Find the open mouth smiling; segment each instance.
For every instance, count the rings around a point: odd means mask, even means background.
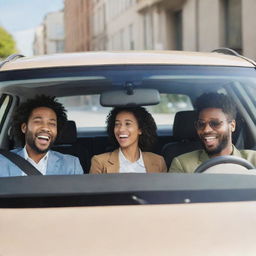
[[[214,136],[206,136],[202,138],[205,140],[203,141],[209,142],[214,140],[218,137]]]
[[[119,135],[119,138],[122,139],[124,138],[128,138],[128,135]]]
[[[48,140],[50,140],[50,136],[43,135],[39,135],[36,137],[40,140],[50,141]]]

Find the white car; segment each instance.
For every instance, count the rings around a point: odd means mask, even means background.
[[[232,141],[239,148],[254,149],[256,142],[256,63],[228,49],[221,49],[210,53],[180,52],[165,51],[161,52],[95,52],[60,54],[27,58],[19,55],[11,56],[0,65],[0,148],[7,150],[13,149],[16,145],[10,134],[10,120],[15,107],[27,99],[39,94],[56,96],[68,110],[68,117],[76,126],[74,136],[65,138],[54,146],[54,150],[75,155],[79,158],[85,174],[77,176],[29,176],[0,178],[0,255],[161,255],[255,255],[256,249],[255,237],[256,213],[256,169],[251,169],[249,174],[226,174],[226,168],[223,164],[218,167],[218,174],[195,173],[191,174],[166,173],[152,174],[89,174],[91,156],[108,151],[111,147],[108,142],[105,126],[105,119],[111,107],[126,104],[145,106],[154,117],[158,126],[158,143],[153,152],[163,155],[168,167],[175,156],[198,148],[200,144],[194,130],[192,117],[182,121],[181,129],[176,129],[174,119],[179,106],[186,112],[193,112],[195,99],[204,92],[220,92],[228,95],[236,104],[238,111],[238,128]]]

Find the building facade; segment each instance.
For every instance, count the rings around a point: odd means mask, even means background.
[[[48,54],[64,52],[64,41],[65,37],[64,30],[64,15],[63,11],[59,11],[55,12],[52,12],[47,14],[44,19],[42,24],[37,28],[36,28],[33,46],[34,55]]]
[[[33,54],[36,55],[41,55],[45,54],[45,50],[44,33],[44,27],[42,24],[35,29],[35,32],[33,44]]]
[[[225,47],[231,48],[252,59],[256,59],[256,30],[253,29],[254,23],[254,15],[256,8],[256,0],[117,0],[83,0],[92,5],[84,18],[88,21],[89,27],[88,37],[84,41],[88,46],[87,50],[178,50],[201,51],[212,51],[213,49]],[[77,3],[80,1],[72,1]],[[78,13],[75,17],[79,17]]]
[[[66,38],[65,39],[65,52],[71,52],[86,51],[90,50],[90,22],[91,14],[90,16],[91,4],[92,2],[89,0],[64,0],[64,22]]]
[[[47,54],[55,53],[64,52],[64,40],[65,36],[64,31],[64,15],[63,11],[57,11],[59,12],[54,12],[47,14],[44,21],[45,27],[44,33],[45,35],[45,50]]]
[[[140,32],[139,34],[140,28],[136,26],[139,24],[139,16],[137,10],[136,0],[128,0],[120,1],[110,0],[106,0],[105,6],[106,12],[106,36],[108,40],[106,44],[108,50],[134,50],[140,48],[140,43],[141,41],[140,36]]]

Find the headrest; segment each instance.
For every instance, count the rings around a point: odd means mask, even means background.
[[[76,142],[77,138],[77,132],[76,123],[74,121],[70,120],[68,120],[64,126],[61,132],[60,137],[59,135],[55,143],[56,144],[71,144]]]
[[[173,128],[173,137],[177,138],[178,139],[196,139],[198,138],[195,127],[194,126],[194,122],[196,121],[197,117],[196,111],[179,111],[181,112],[177,112],[174,119]]]

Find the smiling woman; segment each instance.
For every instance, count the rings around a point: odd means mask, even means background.
[[[120,147],[114,151],[95,156],[92,159],[90,173],[114,173],[121,172],[119,173],[130,172],[134,173],[159,172],[166,172],[167,168],[163,157],[150,152],[145,152],[152,149],[157,139],[157,134],[156,132],[157,128],[154,120],[150,113],[145,110],[147,109],[140,107],[120,107],[118,108],[114,108],[109,114],[107,120],[107,128],[108,134],[115,147]]]

